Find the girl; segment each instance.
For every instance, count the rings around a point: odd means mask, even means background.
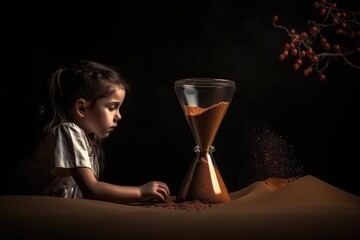
[[[93,199],[121,203],[140,202],[155,199],[162,201],[168,200],[170,195],[169,188],[164,182],[152,181],[140,186],[119,186],[104,182],[98,180],[103,155],[101,145],[101,140],[107,137],[117,126],[117,122],[121,119],[120,108],[124,100],[128,86],[126,82],[115,68],[91,61],[81,61],[70,66],[56,70],[52,75],[49,82],[47,95],[40,112],[40,135],[32,153],[28,160],[24,169],[27,193],[32,194],[47,195],[68,198],[80,198]]]

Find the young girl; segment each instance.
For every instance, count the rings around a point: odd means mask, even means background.
[[[140,186],[119,186],[104,182],[98,180],[101,164],[103,157],[101,146],[101,140],[107,137],[117,126],[117,122],[121,119],[120,108],[124,100],[128,86],[126,82],[115,68],[91,61],[81,61],[70,66],[56,70],[51,76],[48,87],[48,93],[40,112],[40,135],[32,153],[23,167],[24,186],[28,194],[44,195],[68,198],[80,198],[93,199],[121,203],[140,202],[150,200],[166,201],[170,195],[169,188],[164,182],[152,181]]]

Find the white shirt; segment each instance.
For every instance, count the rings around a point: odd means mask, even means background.
[[[48,135],[44,137],[37,147],[32,158],[27,159],[21,168],[22,176],[24,182],[22,183],[25,187],[25,191],[30,194],[54,196],[68,198],[82,198],[81,192],[71,175],[69,170],[70,168],[85,167],[92,169],[96,178],[99,174],[99,164],[97,159],[94,155],[89,143],[88,139],[83,130],[74,123],[67,122],[59,125],[50,131]]]

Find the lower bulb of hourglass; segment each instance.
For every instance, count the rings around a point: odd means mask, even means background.
[[[195,146],[194,150],[197,154],[186,176],[177,198],[178,201],[188,201],[197,200],[211,204],[214,203],[218,203],[227,202],[231,201],[228,191],[221,175],[218,169],[212,154],[215,150],[215,147],[211,146],[209,151],[204,151],[203,153],[199,146]]]

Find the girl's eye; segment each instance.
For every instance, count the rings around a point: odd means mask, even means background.
[[[113,111],[119,109],[120,105],[121,104],[113,103],[115,104],[110,104],[106,107],[110,110],[108,111]]]

